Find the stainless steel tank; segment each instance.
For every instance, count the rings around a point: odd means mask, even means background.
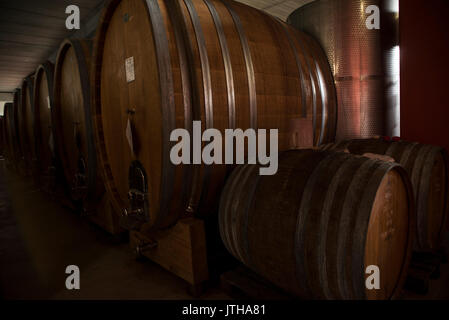
[[[318,40],[327,54],[333,72],[338,98],[338,119],[336,140],[340,140],[356,138],[366,138],[378,135],[398,136],[400,132],[399,97],[399,43],[398,39],[399,5],[399,0],[317,0],[295,10],[289,17],[288,22],[293,26],[310,34]],[[380,14],[380,29],[368,29],[366,22],[373,12],[366,9],[372,5],[378,6]]]

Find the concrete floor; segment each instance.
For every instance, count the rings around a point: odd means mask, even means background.
[[[193,299],[187,292],[187,283],[148,260],[137,262],[127,243],[119,243],[105,232],[65,207],[35,187],[31,179],[26,179],[5,168],[4,160],[0,160],[0,299],[158,299]],[[441,268],[441,278],[431,282],[429,295],[424,296],[406,292],[403,299],[449,299],[449,264],[443,264]],[[66,276],[65,268],[72,264],[80,267],[81,277],[81,290],[66,290],[65,285]],[[201,299],[230,299],[216,286],[205,291]],[[449,234],[446,240],[446,248],[449,248]]]
[[[108,234],[50,198],[35,187],[30,179],[26,180],[5,168],[4,161],[0,159],[0,298],[9,299],[193,299],[188,293],[186,283],[150,261],[137,262],[127,243],[118,244]],[[66,290],[65,285],[65,267],[73,264],[80,268],[80,290]],[[218,289],[208,289],[200,299],[230,299]]]

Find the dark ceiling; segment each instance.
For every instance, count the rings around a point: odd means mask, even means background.
[[[84,37],[95,29],[96,22],[101,12],[102,7],[105,0],[0,0],[0,92],[12,92],[21,85],[24,78],[35,71],[38,65],[50,58],[54,58],[61,42],[64,38],[69,36]],[[313,0],[237,0],[244,3],[267,12],[284,20],[293,10]],[[65,28],[65,21],[68,16],[65,12],[67,5],[76,5],[80,8],[81,18],[81,30],[76,33]]]
[[[65,29],[65,21],[68,16],[65,12],[67,5],[76,5],[80,8],[81,24],[85,24],[102,4],[104,0],[14,0],[10,1],[0,0],[0,92],[12,92],[15,88],[20,87],[23,78],[34,72],[37,66],[46,60],[57,51],[62,39],[73,34],[72,30]]]

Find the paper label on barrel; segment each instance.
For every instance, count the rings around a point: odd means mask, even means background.
[[[134,57],[130,57],[125,60],[126,78],[127,82],[129,83],[135,80],[134,61]]]
[[[47,97],[47,103],[48,109],[51,109],[50,99],[48,95]]]

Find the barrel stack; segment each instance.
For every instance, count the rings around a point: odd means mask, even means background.
[[[223,133],[226,128],[240,128],[279,129],[279,149],[288,150],[295,126],[291,123],[303,121],[299,129],[311,136],[308,147],[335,139],[336,102],[331,72],[324,54],[312,38],[262,12],[236,2],[204,0],[135,2],[124,0],[110,2],[99,24],[94,49],[92,83],[95,115],[94,123],[99,154],[99,168],[103,171],[107,188],[118,211],[127,213],[129,217],[144,222],[146,230],[171,226],[188,213],[203,216],[213,211],[229,169],[223,165],[174,166],[170,161],[170,150],[174,143],[170,141],[170,133],[176,128],[192,129],[192,121],[201,121],[202,129],[214,128]]]
[[[95,39],[66,39],[61,43],[54,65],[48,61],[38,66],[34,74],[26,78],[14,95],[14,102],[6,104],[0,127],[4,142],[0,146],[9,167],[27,175],[32,174],[38,186],[60,199],[69,199],[70,205],[109,233],[116,235],[129,230],[130,245],[139,257],[146,256],[188,282],[195,293],[209,277],[209,262],[215,248],[206,233],[246,267],[294,296],[309,299],[391,299],[400,297],[413,250],[432,251],[438,250],[448,216],[449,172],[447,152],[442,148],[416,143],[378,139],[337,141],[396,130],[395,95],[384,92],[383,82],[390,76],[381,71],[392,66],[379,63],[386,51],[377,51],[370,61],[346,60],[374,47],[380,34],[335,37],[325,29],[339,21],[333,19],[317,28],[315,19],[335,6],[326,0],[316,1],[290,15],[290,25],[251,7],[229,0],[111,0],[106,3],[99,21]],[[217,129],[224,137],[225,129],[278,129],[279,171],[271,176],[260,176],[260,164],[243,165],[172,163],[170,154],[177,141],[170,141],[174,129],[185,129],[190,135],[189,151],[193,154],[193,139],[200,139],[206,129]],[[369,290],[366,286],[367,272],[374,266],[380,270],[380,290]],[[341,9],[357,7],[356,13],[361,13],[360,1],[338,0]],[[357,23],[356,34],[360,28],[360,17],[356,14],[345,28]],[[195,121],[201,124],[201,133],[193,137]],[[304,12],[315,13],[304,18]]]

